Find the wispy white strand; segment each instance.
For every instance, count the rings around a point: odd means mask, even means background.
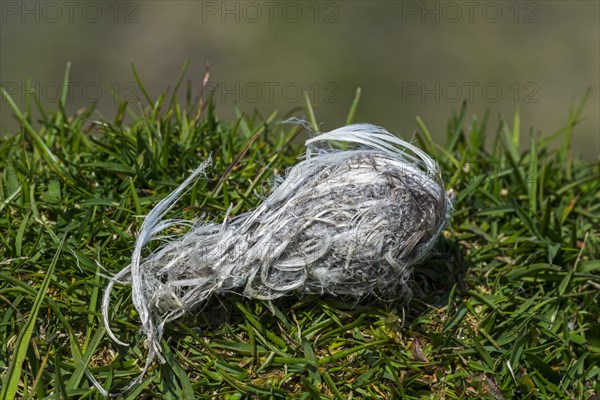
[[[126,345],[115,337],[109,325],[110,294],[115,284],[125,281],[131,283],[133,303],[138,312],[149,348],[142,376],[156,356],[162,362],[160,342],[165,325],[214,295],[234,291],[250,298],[271,300],[290,294],[328,294],[358,298],[371,295],[389,299],[407,299],[410,295],[409,279],[413,266],[427,256],[450,216],[453,200],[445,193],[438,166],[427,154],[415,146],[388,133],[384,128],[360,123],[321,134],[307,141],[306,159],[291,168],[270,196],[254,211],[229,219],[230,207],[222,224],[209,224],[193,227],[184,235],[170,241],[142,260],[142,248],[166,229],[175,225],[190,225],[182,221],[163,219],[185,191],[206,169],[210,160],[203,163],[172,193],[157,204],[144,220],[133,251],[131,264],[111,279],[104,294],[102,312],[109,337],[117,343]],[[345,142],[355,145],[349,150],[334,150],[331,142]]]

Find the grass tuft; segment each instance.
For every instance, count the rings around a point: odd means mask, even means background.
[[[234,296],[214,300],[169,327],[163,343],[166,365],[154,364],[143,381],[123,398],[300,398],[404,398],[574,399],[591,398],[600,392],[600,239],[598,225],[600,218],[600,166],[571,157],[569,141],[581,118],[584,100],[570,108],[565,125],[546,138],[522,134],[518,111],[510,124],[504,121],[494,130],[488,126],[488,115],[468,119],[465,105],[449,120],[445,145],[434,143],[424,121],[418,117],[418,145],[436,157],[444,172],[445,182],[457,192],[456,209],[433,258],[414,270],[414,300],[408,307],[375,301],[354,303],[334,298],[285,298],[271,305]],[[45,110],[33,99],[41,114],[35,128],[30,113],[21,111],[3,88],[2,94],[21,124],[21,131],[0,137],[0,369],[2,398],[105,398],[92,384],[94,377],[107,390],[116,392],[139,374],[145,350],[127,287],[113,292],[112,326],[119,338],[131,344],[129,349],[114,347],[104,333],[98,300],[109,276],[128,264],[141,217],[178,185],[203,160],[212,155],[213,165],[206,180],[199,181],[172,212],[172,218],[218,222],[232,204],[234,215],[256,207],[271,189],[273,180],[295,162],[302,150],[294,139],[304,135],[303,126],[279,124],[275,113],[267,117],[239,113],[232,122],[218,119],[213,101],[193,101],[189,86],[184,105],[177,101],[185,66],[172,92],[152,100],[134,68],[133,72],[146,101],[136,107],[122,101],[113,120],[92,120],[93,106],[72,116],[65,115],[63,100],[55,110]],[[307,111],[312,128],[319,126],[307,97]],[[353,121],[360,95],[358,90],[347,119]],[[523,137],[528,137],[528,149],[520,148]],[[67,68],[64,90],[68,90],[69,72]]]

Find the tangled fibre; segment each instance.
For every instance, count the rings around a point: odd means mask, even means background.
[[[143,375],[155,356],[162,362],[160,342],[166,324],[181,316],[214,295],[235,292],[254,299],[271,300],[291,294],[327,294],[357,299],[373,295],[379,298],[407,300],[410,295],[409,281],[413,265],[424,260],[449,218],[452,207],[452,194],[445,192],[437,164],[422,150],[376,126],[361,124],[343,127],[307,140],[305,159],[293,166],[268,198],[256,210],[231,218],[227,214],[222,222],[193,226],[190,222],[163,219],[186,190],[209,166],[210,160],[204,162],[172,193],[157,204],[144,220],[134,248],[131,263],[111,279],[104,294],[102,312],[108,335],[117,343],[124,345],[110,330],[108,313],[111,291],[116,283],[132,285],[132,302],[138,311],[149,348]],[[178,225],[191,226],[181,237],[172,238],[151,254],[142,259],[142,248],[167,228]],[[335,142],[349,144],[348,150],[334,149]]]

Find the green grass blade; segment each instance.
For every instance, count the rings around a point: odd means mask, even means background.
[[[189,63],[189,58],[186,58],[178,76],[178,77],[174,86],[170,101],[168,107],[169,110],[172,110],[174,105],[177,101],[177,95],[178,91],[187,71]]]
[[[307,92],[304,93],[305,101],[305,106],[308,114],[308,118],[311,125],[314,131],[315,132],[319,132],[319,127],[316,119],[315,116],[311,102]]]
[[[25,130],[31,137],[42,156],[59,176],[64,179],[57,156],[53,154],[39,135],[34,128],[33,128],[9,95],[4,88],[0,88],[2,94],[17,117],[19,121],[23,126]]]
[[[105,331],[104,327],[97,327],[94,335],[90,341],[85,353],[80,360],[76,355],[75,364],[75,370],[69,379],[65,384],[65,390],[68,392],[75,390],[79,385],[81,380],[85,374],[91,359],[103,338]]]
[[[529,207],[530,211],[534,213],[537,212],[537,204],[538,182],[538,176],[539,172],[538,163],[538,155],[536,145],[533,134],[533,132],[530,132],[530,153],[528,169],[526,177],[529,201]]]
[[[515,112],[513,120],[512,139],[512,147],[516,149],[520,149],[520,113],[518,107]]]
[[[63,83],[61,95],[60,100],[60,108],[65,114],[67,100],[69,91],[68,89],[69,87],[70,72],[71,68],[71,63],[67,62],[65,71],[63,79]],[[58,116],[62,115],[59,112]]]
[[[1,400],[13,400],[16,396],[21,376],[22,365],[25,359],[30,344],[38,313],[46,295],[46,291],[53,277],[53,273],[67,237],[68,231],[66,231],[63,236],[59,244],[52,261],[48,269],[45,273],[45,277],[38,291],[32,308],[30,311],[26,324],[22,329],[18,337],[15,345],[15,349],[12,355],[9,368],[4,380],[2,389],[0,396]]]
[[[417,116],[416,119],[417,124],[420,130],[425,137],[420,141],[422,145],[424,150],[435,158],[437,158],[437,150],[434,144],[434,142],[430,132],[425,123],[420,116]]]
[[[134,64],[131,64],[132,72],[137,83],[144,96],[144,97],[148,103],[151,107],[154,103],[148,93],[145,87],[145,86],[139,76]]]
[[[346,125],[349,125],[353,123],[355,115],[357,110],[361,95],[361,89],[362,88],[358,87],[355,92],[355,96],[351,105],[348,115],[346,119]]]

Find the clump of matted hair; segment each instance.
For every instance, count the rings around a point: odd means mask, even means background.
[[[131,264],[110,280],[104,296],[103,315],[110,338],[122,344],[112,333],[108,324],[109,295],[115,283],[129,283],[132,287],[133,303],[139,314],[150,347],[144,372],[156,355],[162,361],[159,342],[165,325],[214,295],[234,291],[251,298],[271,300],[290,294],[328,294],[360,298],[371,295],[381,298],[406,300],[410,296],[409,279],[413,266],[427,255],[450,216],[453,201],[445,191],[437,164],[423,151],[376,126],[362,124],[348,126],[318,135],[306,142],[306,159],[291,168],[284,179],[258,209],[230,219],[226,215],[222,223],[195,226],[180,238],[170,241],[145,258],[141,256],[142,248],[166,228],[186,222],[162,219],[186,189],[209,166],[209,160],[195,170],[183,184],[158,204],[145,218],[133,252]],[[351,144],[349,150],[336,150],[333,145],[336,141]]]

